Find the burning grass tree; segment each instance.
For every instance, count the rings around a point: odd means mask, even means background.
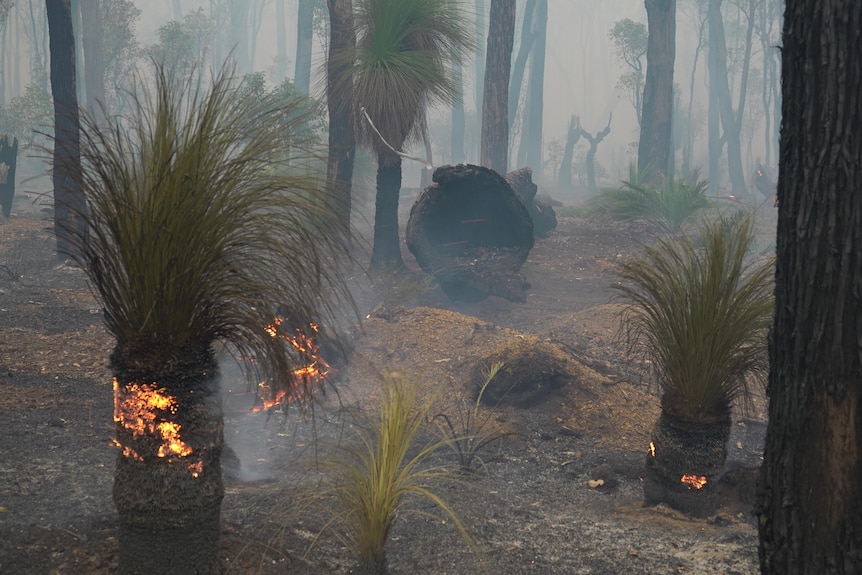
[[[643,258],[622,264],[620,292],[628,304],[622,323],[631,339],[643,345],[661,390],[661,415],[653,430],[644,479],[644,495],[647,503],[663,502],[693,513],[707,512],[710,481],[725,463],[734,399],[750,397],[752,382],[761,382],[767,371],[767,332],[773,313],[773,260],[751,262],[747,256],[753,235],[753,217],[748,214],[738,218],[705,222],[698,237],[665,238],[646,248]]]
[[[241,94],[230,71],[223,68],[209,83],[178,80],[157,64],[152,84],[140,86],[131,115],[107,125],[85,118],[82,139],[82,180],[88,204],[89,234],[76,237],[76,256],[102,303],[107,327],[117,341],[109,362],[114,376],[116,439],[119,448],[113,494],[120,520],[120,574],[215,574],[223,487],[220,457],[223,446],[223,419],[219,397],[219,374],[214,345],[222,341],[244,357],[251,357],[272,390],[291,390],[305,383],[294,374],[307,360],[301,348],[271,333],[277,310],[287,310],[292,325],[310,325],[331,310],[323,294],[344,294],[327,266],[344,248],[333,209],[312,176],[296,174],[296,139],[291,150],[293,167],[288,166],[281,140],[287,117],[299,121],[292,108],[264,105]]]

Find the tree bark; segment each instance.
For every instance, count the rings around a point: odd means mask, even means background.
[[[509,127],[508,122],[508,91],[514,35],[516,5],[515,0],[491,0],[491,9],[488,38],[482,117],[481,164],[502,175],[507,172]]]
[[[514,125],[521,93],[526,67],[535,38],[532,24],[536,0],[527,0],[524,11],[519,44],[519,49],[512,66],[508,96],[508,124],[510,128]]]
[[[377,173],[377,186],[375,206],[374,232],[371,262],[371,267],[375,269],[390,268],[401,270],[404,266],[400,248],[398,217],[398,207],[402,176],[402,163],[400,157],[394,156],[395,160],[388,160],[386,164],[379,163]]]
[[[465,152],[465,123],[463,68],[460,49],[458,56],[453,64],[454,83],[456,92],[452,107],[451,122],[452,120],[451,143],[451,152],[450,163],[455,164],[464,163],[466,159]]]
[[[479,123],[478,131],[481,132],[481,124],[483,116],[483,108],[485,68],[485,61],[486,55],[482,49],[486,42],[485,40],[487,31],[485,27],[486,19],[486,0],[475,0],[476,20],[475,24],[477,49],[476,49],[474,65],[475,63],[473,88],[477,122]]]
[[[349,79],[350,62],[347,55],[354,49],[356,40],[352,22],[352,0],[327,0],[330,26],[329,52],[327,60],[327,104],[329,116],[329,144],[327,168],[327,180],[334,186],[337,207],[341,212],[344,225],[349,229],[352,207],[352,181],[356,146],[351,105],[352,101],[352,84]]]
[[[648,180],[656,181],[662,175],[668,175],[672,142],[673,76],[675,58],[676,0],[644,0],[648,18],[647,68],[642,103],[642,112],[640,136],[638,146],[638,172]]]
[[[313,32],[313,18],[314,0],[299,0],[297,19],[297,42],[294,81],[297,91],[307,96],[310,92],[311,63]]]
[[[845,575],[862,573],[862,342],[862,131],[852,127],[862,115],[862,4],[854,0],[789,0],[785,14],[782,68],[783,100],[779,150],[776,309],[770,349],[769,422],[759,485],[760,564],[763,575]]]
[[[75,73],[75,45],[72,27],[71,5],[69,0],[46,0],[50,47],[50,77],[54,106],[54,141],[52,175],[54,190],[54,219],[58,258],[62,261],[68,258],[74,249],[70,241],[70,232],[85,225],[83,216],[86,212],[86,203],[81,184],[75,175],[80,170],[79,121]],[[83,232],[78,231],[74,237],[83,237]]]
[[[2,212],[3,217],[8,218],[10,214],[15,192],[16,168],[17,164],[18,144],[18,139],[7,135],[0,134],[0,212]]]
[[[579,118],[573,116],[570,120],[567,132],[567,137],[558,177],[558,186],[562,189],[571,189],[572,185],[572,175],[574,152],[575,147],[581,136],[580,123]]]

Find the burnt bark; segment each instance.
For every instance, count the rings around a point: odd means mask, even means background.
[[[377,173],[377,185],[375,205],[374,234],[371,261],[371,267],[376,269],[389,268],[400,270],[405,268],[400,249],[398,217],[398,207],[402,176],[402,162],[400,157],[394,155],[395,159],[385,164],[379,162]]]
[[[657,181],[657,177],[662,174],[667,175],[672,143],[673,77],[675,56],[676,0],[645,0],[648,22],[647,67],[642,104],[641,130],[638,146],[638,172],[650,180]]]
[[[350,62],[348,56],[354,48],[356,42],[352,21],[352,0],[327,0],[330,28],[329,53],[327,59],[327,104],[329,116],[327,179],[334,187],[337,207],[341,212],[344,225],[349,229],[352,207],[352,180],[356,147],[351,105],[352,99],[352,84],[349,79]]]
[[[420,267],[435,278],[450,299],[469,303],[482,301],[492,294],[520,304],[525,301],[529,283],[518,273],[533,245],[533,223],[527,210],[503,177],[486,167],[462,164],[455,166],[444,166],[436,169],[432,177],[433,183],[422,192],[411,210],[406,232],[407,245]]]
[[[69,0],[46,0],[47,17],[49,30],[51,88],[54,101],[54,141],[52,171],[54,206],[54,220],[58,259],[64,260],[71,256],[73,247],[69,237],[83,237],[84,216],[86,212],[86,203],[81,183],[74,175],[80,171],[80,151],[79,118],[76,86],[75,45],[72,26],[71,4]]]
[[[536,35],[534,33],[532,24],[536,0],[527,0],[525,5],[520,37],[518,52],[512,65],[510,76],[508,99],[508,126],[513,127],[516,116],[526,67]]]
[[[509,130],[508,117],[508,93],[514,37],[516,0],[491,0],[491,8],[488,37],[482,113],[481,164],[503,175],[507,171]]]
[[[547,0],[537,0],[533,22],[535,30],[535,40],[530,59],[530,67],[521,143],[519,149],[519,164],[531,166],[541,173],[543,164],[542,160],[544,91],[544,75],[546,51],[546,39],[548,11],[548,5]]]
[[[297,91],[307,96],[310,92],[310,86],[313,32],[313,20],[314,0],[299,0],[297,19],[297,42],[294,81]]]
[[[547,237],[557,224],[556,213],[551,204],[544,198],[537,197],[538,188],[532,179],[533,171],[529,166],[507,173],[504,178],[528,212],[533,224],[534,236],[540,238]]]
[[[862,568],[862,336],[862,132],[851,127],[862,115],[862,4],[853,0],[797,0],[786,3],[782,67],[783,91],[778,198],[776,309],[770,348],[769,417],[764,458],[759,481],[759,519],[761,571],[767,575],[859,574]]]
[[[12,204],[14,199],[18,144],[17,138],[11,138],[4,134],[0,139],[0,208],[5,219],[10,216]]]
[[[220,527],[220,512],[224,491],[220,459],[223,447],[223,417],[219,396],[217,363],[211,351],[178,356],[169,353],[160,358],[152,354],[125,353],[118,347],[111,356],[111,368],[115,378],[115,422],[119,448],[114,479],[113,498],[119,517],[119,559],[118,572],[124,575],[211,575],[219,572],[217,556]],[[142,385],[161,390],[160,396],[172,401],[148,403],[148,412],[152,419],[142,432],[135,431],[126,415],[138,406]],[[166,434],[159,425],[177,425],[177,440],[192,451],[185,454],[165,447]]]
[[[567,137],[558,177],[558,187],[569,190],[572,186],[572,176],[574,152],[575,147],[581,136],[580,123],[579,118],[573,116],[570,120],[567,132]]]

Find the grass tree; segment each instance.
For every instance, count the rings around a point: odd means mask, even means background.
[[[210,82],[181,81],[157,65],[153,81],[139,84],[132,113],[108,125],[85,118],[82,141],[82,180],[88,205],[89,234],[75,237],[76,255],[102,305],[107,328],[116,341],[109,363],[114,377],[117,457],[113,495],[120,519],[120,573],[176,575],[217,573],[216,551],[220,527],[220,507],[224,492],[220,462],[223,440],[216,345],[223,342],[241,356],[255,358],[254,364],[273,389],[296,390],[304,382],[291,374],[308,359],[285,339],[271,335],[273,321],[279,311],[296,328],[326,318],[334,300],[325,294],[343,294],[329,265],[345,245],[327,198],[318,191],[316,178],[296,173],[296,140],[290,152],[294,168],[287,166],[285,148],[279,145],[288,119],[297,117],[291,107],[262,105],[259,99],[242,93],[231,71],[223,68]]]
[[[371,261],[372,267],[387,266],[403,267],[399,241],[398,202],[402,178],[402,159],[397,152],[407,143],[422,139],[427,130],[425,115],[427,106],[434,101],[451,102],[457,92],[451,63],[473,49],[469,30],[470,22],[457,0],[355,0],[356,51],[352,56],[353,65],[352,74],[344,76],[351,79],[357,108],[363,108],[368,114],[357,113],[357,139],[360,144],[373,150],[378,162],[373,243]]]
[[[722,468],[726,458],[733,402],[738,398],[750,398],[752,382],[761,382],[767,371],[767,332],[773,313],[773,260],[751,260],[749,247],[753,234],[753,216],[747,214],[741,217],[704,223],[698,237],[682,236],[660,238],[656,244],[645,248],[643,257],[622,264],[620,292],[627,305],[623,325],[630,337],[643,347],[661,391],[661,415],[654,428],[644,485],[646,502],[686,506],[686,494],[690,489],[699,490]]]

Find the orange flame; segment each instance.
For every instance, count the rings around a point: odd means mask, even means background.
[[[681,478],[682,483],[687,485],[690,490],[693,487],[698,490],[704,487],[707,482],[707,478],[704,476],[700,476],[684,474]]]
[[[279,329],[285,318],[277,317],[272,324],[266,326],[265,331],[272,337],[280,337],[286,341],[304,357],[309,358],[309,364],[293,370],[292,375],[295,385],[293,389],[274,391],[267,382],[260,382],[258,394],[263,404],[251,408],[255,413],[267,410],[277,406],[295,401],[302,395],[296,395],[296,391],[304,383],[321,381],[330,371],[330,366],[322,357],[319,352],[319,346],[312,337],[307,335],[299,328],[295,329],[293,334],[280,333]],[[309,326],[315,333],[319,332],[319,325],[310,322]]]
[[[649,444],[648,452],[651,457],[655,457],[656,454],[654,441],[653,443],[652,440]]]
[[[194,449],[182,440],[180,433],[181,424],[164,420],[159,412],[177,413],[178,408],[175,398],[165,394],[165,390],[156,384],[144,384],[132,383],[125,385],[123,393],[118,381],[115,377],[113,381],[114,397],[114,421],[130,432],[134,437],[145,436],[155,437],[161,440],[157,453],[158,457],[173,461],[172,456],[183,458],[193,455]],[[123,455],[140,461],[145,459],[132,448],[124,445],[115,439],[114,443],[123,450]],[[198,460],[188,466],[194,477],[198,477],[202,469],[202,461]]]

